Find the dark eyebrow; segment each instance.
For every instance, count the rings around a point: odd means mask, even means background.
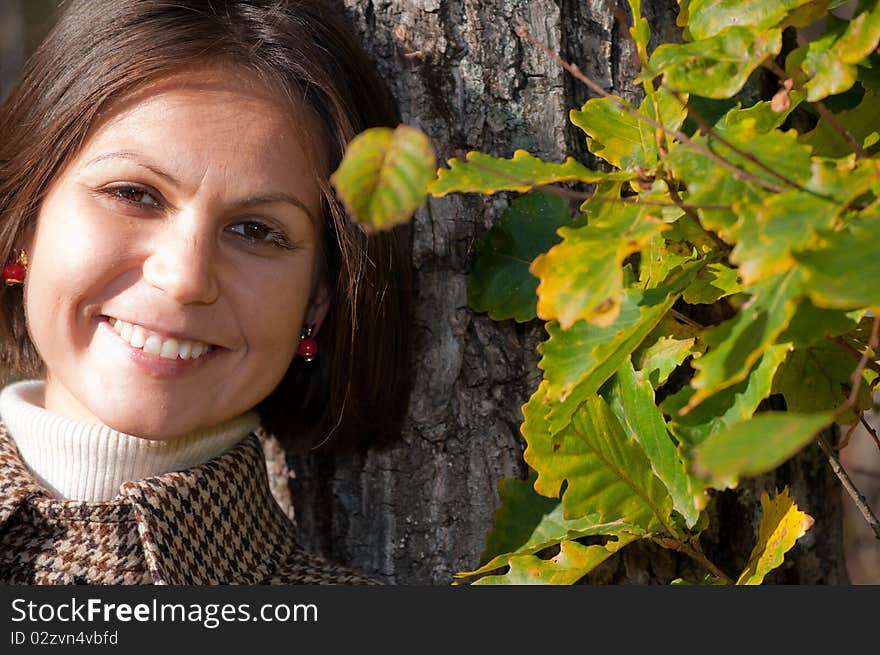
[[[317,225],[318,223],[316,218],[305,204],[295,196],[282,192],[277,193],[272,193],[264,195],[249,197],[235,203],[237,207],[248,208],[264,204],[279,203],[286,203],[291,204],[299,208]]]
[[[145,168],[175,185],[180,186],[180,182],[176,178],[148,160],[138,153],[131,151],[117,151],[100,155],[87,162],[86,167],[110,159],[125,159]],[[300,199],[290,194],[279,192],[249,197],[234,203],[236,207],[249,208],[263,204],[280,203],[291,204],[304,211],[314,224],[318,226],[318,220]]]
[[[171,175],[134,152],[130,151],[117,151],[115,152],[107,153],[96,157],[87,162],[86,166],[90,166],[97,163],[112,159],[125,159],[133,162],[147,169],[174,184],[179,185],[179,181]]]

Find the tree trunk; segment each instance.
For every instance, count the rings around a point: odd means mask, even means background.
[[[456,196],[431,200],[415,217],[413,264],[417,277],[416,357],[418,373],[406,428],[398,445],[342,460],[327,456],[293,460],[296,516],[304,544],[392,584],[451,584],[454,573],[476,567],[498,503],[497,484],[503,477],[524,475],[521,407],[540,382],[535,345],[545,336],[540,323],[495,322],[467,308],[467,276],[476,240],[500,215],[511,197],[501,194],[494,196]],[[638,94],[631,82],[637,69],[626,3],[603,0],[343,0],[349,17],[398,99],[405,122],[419,126],[431,136],[442,160],[473,149],[508,158],[517,147],[558,162],[568,153],[593,164],[581,132],[571,128],[566,115],[592,95],[537,48],[517,36],[516,28],[523,27],[554,51],[560,52],[605,88],[633,99]],[[799,504],[817,520],[768,583],[846,583],[842,548],[839,487],[817,449],[809,449],[774,474],[743,483],[738,491],[721,493],[705,548],[732,572],[741,569],[750,554],[760,516],[759,490],[791,485]],[[592,583],[665,583],[693,567],[669,551],[629,546],[587,578]],[[657,40],[679,39],[674,0],[649,0],[641,3]]]

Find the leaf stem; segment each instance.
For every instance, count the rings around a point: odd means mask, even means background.
[[[700,550],[693,547],[676,539],[667,537],[655,537],[651,539],[662,547],[685,554],[699,563],[715,577],[722,580],[727,584],[734,585],[735,581],[707,558]]]
[[[582,73],[578,66],[565,60],[557,54],[553,52],[523,28],[517,28],[517,34],[529,40],[576,78],[596,93],[614,102],[620,109],[651,126],[660,130],[686,144],[696,151],[732,172],[737,178],[757,184],[767,190],[779,193],[784,192],[784,188],[760,177],[754,175],[690,139],[687,135],[680,131],[669,128],[643,114],[606,90]]]

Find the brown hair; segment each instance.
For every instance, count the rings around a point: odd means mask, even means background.
[[[315,0],[67,0],[48,36],[30,58],[20,82],[0,108],[0,261],[6,261],[34,227],[43,195],[55,178],[78,152],[103,108],[150,83],[182,69],[228,62],[277,89],[318,118],[324,130],[323,156],[330,172],[338,166],[347,143],[359,132],[371,126],[395,126],[399,121],[397,109],[384,83],[331,2]],[[297,357],[278,386],[258,407],[265,427],[291,446],[319,445],[337,450],[386,441],[398,433],[407,407],[410,382],[411,277],[408,228],[368,235],[348,218],[323,175],[324,207],[322,271],[334,295],[331,308],[317,336],[320,356],[310,364]],[[30,377],[39,373],[43,366],[26,329],[20,287],[0,289],[0,363]]]

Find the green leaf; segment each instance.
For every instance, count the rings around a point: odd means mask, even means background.
[[[673,434],[689,449],[700,444],[710,436],[752,417],[762,401],[770,395],[774,378],[780,366],[785,359],[790,348],[787,344],[770,346],[749,374],[744,380],[709,397],[694,409],[683,415],[679,412],[685,407],[694,393],[694,389],[686,386],[678,392],[666,398],[661,404],[662,411],[672,417],[668,424]]]
[[[825,341],[808,348],[793,350],[778,372],[773,382],[773,392],[782,394],[785,399],[787,409],[793,412],[802,413],[833,410],[840,406],[848,399],[852,386],[851,377],[857,366],[857,361],[850,356],[841,345]],[[857,408],[864,410],[871,408],[872,400],[868,385],[863,382],[857,401]],[[854,412],[850,412],[837,418],[839,422],[847,424],[856,419]]]
[[[506,574],[486,576],[474,582],[475,585],[528,585],[532,584],[565,585],[573,584],[623,547],[638,537],[622,533],[616,541],[610,541],[606,544],[585,546],[573,541],[565,541],[561,543],[560,553],[551,559],[544,560],[532,555],[527,555],[512,557],[509,562],[510,568]]]
[[[555,230],[571,222],[567,201],[560,196],[544,192],[535,191],[514,199],[499,221],[485,234],[478,248],[479,254],[476,259],[469,280],[468,293],[469,305],[475,312],[488,312],[489,317],[497,321],[512,318],[520,323],[536,318],[538,279],[529,272],[530,264],[537,255],[545,252],[561,240]]]
[[[777,339],[777,343],[790,343],[797,348],[803,348],[850,331],[858,324],[858,318],[847,312],[817,307],[810,302],[808,298],[803,298],[798,304],[794,314],[788,326]]]
[[[610,406],[629,438],[639,443],[649,460],[654,473],[664,484],[672,499],[674,509],[681,514],[690,529],[696,524],[699,514],[692,497],[685,464],[678,456],[677,449],[666,428],[664,417],[655,402],[654,391],[648,379],[635,372],[631,363],[627,358],[618,370],[606,397]]]
[[[548,438],[546,430],[543,434],[525,434],[527,443],[523,458],[538,474],[534,489],[543,495],[562,498],[564,517],[571,518],[595,513],[599,515],[597,522],[621,521],[633,524],[648,532],[666,529],[672,508],[672,500],[664,485],[654,474],[649,460],[638,443],[626,435],[605,400],[599,396],[593,395],[585,400],[563,431]],[[531,413],[533,409],[531,400],[524,408],[524,413]]]
[[[478,569],[456,574],[457,578],[470,577],[486,573],[508,564],[511,557],[538,553],[563,541],[571,541],[588,536],[607,535],[618,535],[625,532],[637,535],[641,530],[635,526],[620,522],[606,523],[597,523],[597,515],[593,514],[572,519],[565,519],[561,502],[556,498],[547,498],[536,493],[533,488],[536,475],[532,475],[529,480],[505,479],[499,483],[501,504],[495,515],[494,525],[488,536],[486,549],[481,560],[482,564]]]
[[[760,101],[746,108],[740,108],[738,104],[723,117],[723,125],[728,129],[751,122],[755,130],[761,134],[766,134],[780,127],[791,113],[805,98],[805,93],[800,90],[793,90],[788,93],[791,103],[789,107],[783,111],[774,110],[772,101]]]
[[[689,15],[688,28],[693,39],[698,40],[714,36],[728,27],[738,25],[763,29],[775,26],[779,23],[793,10],[805,4],[809,4],[810,0],[692,0],[689,4]]]
[[[606,326],[613,323],[619,313],[623,292],[622,264],[625,257],[643,247],[653,236],[666,227],[654,208],[633,204],[616,205],[605,202],[587,226],[558,229],[563,241],[537,257],[529,270],[539,278],[537,309],[538,316],[546,321],[557,319],[564,330],[579,320],[584,320],[599,326]]]
[[[763,280],[750,290],[752,297],[734,317],[705,332],[706,354],[693,363],[697,372],[690,385],[696,390],[685,410],[691,410],[708,397],[745,379],[752,367],[788,324],[796,307],[795,299],[800,295],[800,278],[794,271]]]
[[[649,346],[643,349],[641,348],[633,353],[633,360],[638,370],[651,382],[652,386],[656,389],[665,383],[671,373],[689,356],[694,352],[696,338],[678,339],[673,336],[660,336],[660,337]],[[664,326],[662,321],[658,327]]]
[[[329,179],[350,214],[367,229],[383,230],[408,221],[416,210],[426,199],[428,184],[434,176],[436,156],[429,138],[419,129],[405,124],[394,128],[370,128],[356,136],[349,144],[342,162]]]
[[[846,205],[866,192],[880,179],[880,159],[867,159],[857,160],[854,155],[839,159],[829,159],[818,157],[812,158],[812,174],[806,185],[807,189],[836,202],[841,205]]]
[[[751,419],[734,425],[706,439],[695,451],[694,470],[697,475],[705,479],[718,488],[735,487],[740,477],[756,476],[771,470],[782,464],[813,440],[818,432],[832,423],[834,418],[831,412],[800,414],[792,412],[768,412],[757,414]]]
[[[722,297],[741,292],[742,287],[738,280],[738,271],[721,263],[714,263],[707,266],[698,273],[693,284],[686,288],[682,296],[685,302],[691,304],[712,304]]]
[[[451,193],[473,193],[492,194],[502,191],[526,192],[537,186],[574,181],[594,183],[606,180],[626,180],[632,178],[631,174],[621,172],[607,173],[588,169],[569,156],[563,163],[545,162],[521,149],[515,151],[511,159],[496,158],[477,152],[468,152],[464,162],[455,158],[448,160],[448,167],[437,170],[437,178],[428,186],[428,191],[436,197],[442,197]]]
[[[744,119],[730,126],[716,126],[716,130],[728,141],[740,150],[751,154],[763,167],[727,148],[711,135],[696,137],[694,141],[727,160],[750,175],[780,186],[786,186],[785,182],[767,170],[772,170],[796,184],[806,184],[813,174],[809,147],[797,143],[797,133],[793,130],[783,132],[776,130],[766,133],[759,132],[755,120]],[[727,168],[684,143],[675,143],[670,147],[668,161],[676,177],[687,182],[687,202],[698,205],[738,205],[761,204],[764,194],[753,181],[739,178]],[[713,210],[699,209],[703,227],[715,231],[723,239],[732,243],[739,239],[739,215],[733,210]]]
[[[782,564],[784,556],[814,523],[814,518],[799,510],[786,487],[771,500],[765,490],[761,492],[762,519],[759,526],[757,542],[751,553],[748,564],[737,581],[736,585],[760,585],[768,573]]]
[[[681,45],[675,44],[664,44],[657,47],[651,55],[649,69],[638,79],[664,74],[663,84],[681,92],[692,93],[711,98],[727,98],[737,93],[741,89],[752,72],[764,58],[778,54],[781,47],[781,30],[758,31],[749,27],[735,26],[726,29],[712,37]]]
[[[876,48],[880,37],[880,5],[874,2],[874,8],[863,12],[837,30],[833,30],[792,53],[789,57],[793,63],[785,62],[789,71],[799,65],[799,74],[807,79],[804,88],[807,92],[807,98],[811,103],[829,96],[843,93],[852,87],[857,77],[857,64]]]
[[[877,108],[880,104],[880,95],[876,92],[866,92],[862,100],[855,108],[835,114],[834,119],[838,123],[851,134],[858,143],[864,147],[868,147],[869,139],[874,138],[880,133],[880,122],[877,115]],[[841,157],[852,153],[852,148],[844,137],[837,130],[832,127],[826,118],[822,117],[814,129],[800,137],[799,141],[810,146],[815,154],[834,158]]]
[[[671,229],[654,235],[640,253],[639,276],[639,284],[645,288],[655,288],[664,283],[672,272],[679,269],[684,263],[694,259],[695,254],[691,245],[682,241],[668,242],[664,237],[671,234],[674,230],[674,225]]]
[[[588,396],[595,394],[603,383],[612,376],[620,365],[655,327],[678,298],[681,291],[696,271],[693,267],[668,287],[655,290],[630,289],[625,291],[621,311],[613,326],[599,327],[580,321],[568,330],[562,330],[554,321],[546,325],[550,337],[537,347],[543,356],[538,365],[545,373],[546,385],[540,401],[542,409],[541,421],[546,423],[554,434],[566,426],[577,408]],[[524,433],[530,428],[528,418],[523,426]]]
[[[806,248],[818,240],[817,231],[830,229],[840,207],[835,203],[824,200],[814,195],[798,191],[791,191],[786,193],[769,196],[762,204],[742,206],[739,213],[742,217],[739,233],[739,240],[730,257],[733,263],[738,264],[740,277],[746,285],[751,285],[764,278],[787,271],[795,265],[792,251]]]
[[[644,67],[648,61],[648,48],[650,37],[650,28],[648,22],[641,14],[640,0],[629,0],[629,4],[633,18],[633,25],[630,29],[630,33],[636,46],[641,66]]]
[[[615,95],[611,98],[599,98],[588,100],[579,111],[570,111],[570,121],[588,135],[587,143],[589,151],[601,157],[618,168],[631,168],[638,167],[649,169],[656,165],[659,159],[656,129],[627,112],[622,106],[632,108],[630,104]],[[679,129],[686,115],[685,106],[668,91],[663,88],[646,96],[639,108],[640,113],[672,130]]]
[[[850,229],[826,234],[821,248],[792,254],[803,272],[805,291],[816,306],[837,309],[857,309],[861,308],[880,309],[880,289],[875,282],[880,274],[880,261],[873,243],[880,228],[880,205],[876,204],[860,214],[859,221],[851,221]]]

